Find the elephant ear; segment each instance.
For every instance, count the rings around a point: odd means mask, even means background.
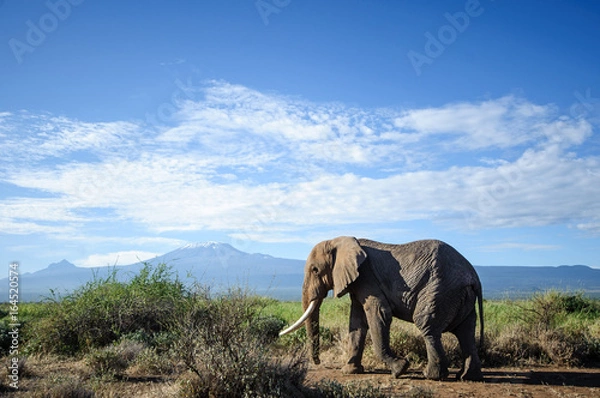
[[[362,248],[354,237],[339,237],[331,240],[332,249],[335,259],[332,273],[334,285],[334,293],[336,297],[340,297],[346,294],[348,286],[355,281],[359,274],[359,267],[367,257],[366,253]]]

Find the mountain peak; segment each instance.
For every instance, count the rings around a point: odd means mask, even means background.
[[[185,246],[181,247],[181,249],[191,249],[206,248],[213,249],[227,247],[232,247],[228,244],[214,241],[208,241],[206,242],[198,242],[186,244]]]
[[[71,268],[76,267],[76,266],[65,259],[62,260],[62,261],[55,263],[50,264],[47,268],[50,269],[69,268]]]
[[[211,241],[203,242],[190,243],[177,249],[171,253],[176,253],[185,257],[200,255],[219,256],[217,257],[230,256],[238,256],[247,254],[226,243]]]

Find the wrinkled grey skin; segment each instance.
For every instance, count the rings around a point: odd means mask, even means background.
[[[475,340],[476,319],[475,300],[479,302],[481,342],[483,338],[482,290],[480,281],[472,265],[450,245],[436,240],[425,240],[402,244],[385,244],[369,240],[350,237],[340,237],[316,244],[306,261],[302,301],[305,310],[312,300],[317,300],[318,306],[306,322],[309,350],[314,362],[319,364],[319,306],[332,288],[336,297],[340,297],[348,293],[351,298],[351,309],[349,327],[349,358],[343,369],[343,373],[363,373],[361,363],[367,331],[369,329],[376,355],[389,366],[394,378],[406,372],[409,365],[408,361],[397,357],[390,347],[390,326],[393,317],[414,323],[422,333],[426,343],[428,360],[425,376],[430,379],[439,380],[448,376],[448,363],[441,342],[442,332],[452,332],[458,339],[464,364],[456,377],[462,380],[479,380],[483,378]]]

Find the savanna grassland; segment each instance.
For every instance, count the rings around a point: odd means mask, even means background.
[[[440,382],[425,380],[421,372],[426,360],[425,345],[414,326],[397,320],[393,322],[391,336],[392,348],[412,361],[410,371],[397,380],[392,379],[367,345],[364,363],[367,372],[363,375],[342,375],[339,369],[344,365],[349,305],[349,299],[326,299],[321,308],[321,366],[310,365],[304,354],[305,334],[304,329],[278,339],[278,332],[302,314],[300,302],[284,302],[257,296],[244,289],[234,288],[218,293],[201,284],[186,285],[173,276],[167,266],[147,267],[128,282],[119,281],[115,274],[95,280],[66,296],[53,296],[41,303],[19,303],[19,338],[18,355],[11,354],[9,304],[0,305],[0,396],[16,397],[400,397],[505,396],[530,397],[579,397],[600,395],[600,302],[579,293],[546,292],[522,301],[484,301],[485,335],[481,350],[485,383],[456,382],[452,379]],[[454,371],[459,367],[459,354],[455,338],[448,334],[443,341]],[[18,389],[12,388],[10,375],[18,373]],[[18,357],[17,365],[9,366]]]

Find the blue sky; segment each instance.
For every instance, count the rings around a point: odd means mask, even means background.
[[[342,234],[398,243],[425,238],[445,239],[477,265],[540,265],[585,264],[600,268],[600,51],[600,4],[594,1],[358,1],[245,0],[241,1],[155,1],[139,2],[76,0],[20,1],[0,0],[0,262],[20,261],[23,272],[33,271],[65,258],[80,266],[132,263],[170,251],[189,242],[212,240],[230,243],[241,250],[303,259],[316,242]]]

